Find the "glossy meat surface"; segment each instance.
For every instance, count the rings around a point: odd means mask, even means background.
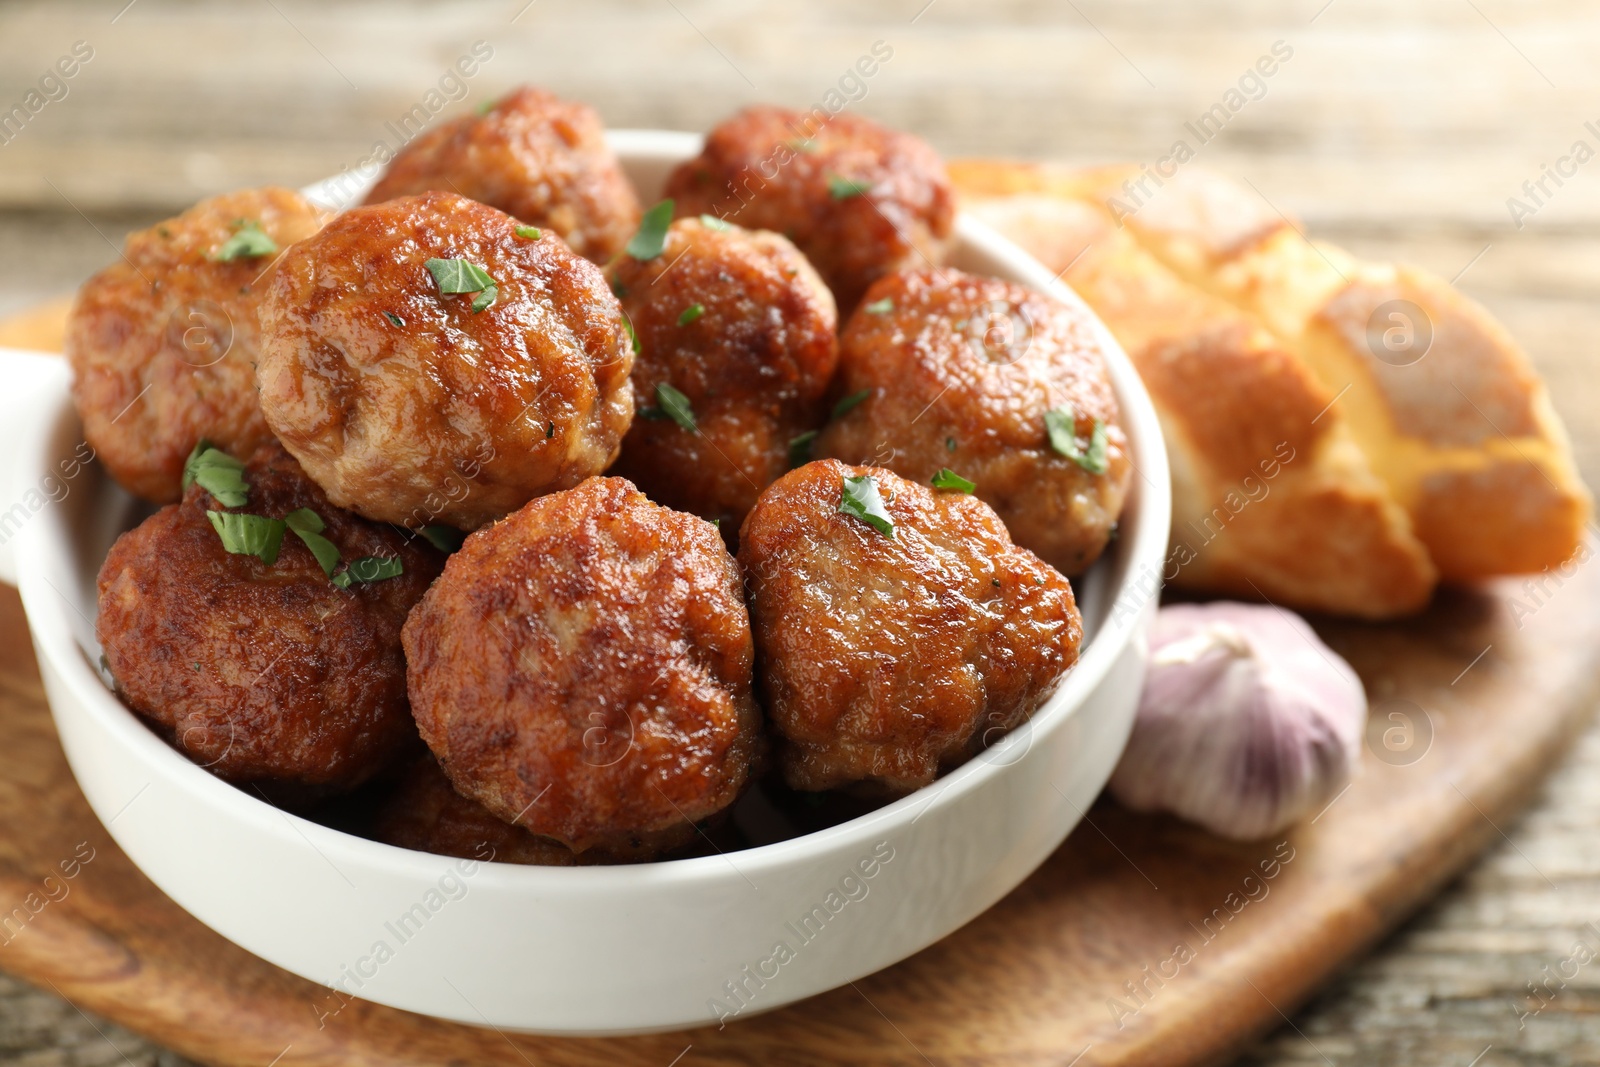
[[[899,793],[920,787],[987,747],[1029,717],[1076,661],[1083,628],[1068,581],[1030,552],[1013,544],[993,510],[973,496],[928,488],[887,471],[823,460],[798,468],[767,489],[741,529],[739,557],[750,589],[751,614],[768,717],[780,740],[778,757],[786,780],[794,789],[821,790],[861,783]],[[892,537],[839,510],[845,478],[872,476],[894,527]]]
[[[335,502],[374,519],[415,527],[438,522],[470,530],[510,513],[537,495],[573,486],[610,464],[632,416],[631,348],[618,304],[598,270],[549,232],[534,240],[516,235],[517,221],[499,211],[449,193],[431,193],[349,211],[285,255],[262,307],[261,401],[268,425]],[[496,284],[493,303],[472,311],[482,293],[444,294],[426,264],[431,259],[466,261],[486,271]]]
[[[497,99],[484,114],[463,115],[419,136],[398,153],[365,201],[372,204],[429,191],[451,191],[499,209],[528,224],[552,229],[581,256],[602,264],[620,251],[640,222],[639,200],[606,142],[600,117],[589,105],[567,101],[539,88],[523,86]]]
[[[65,351],[73,371],[73,399],[83,420],[86,439],[115,478],[133,493],[158,504],[178,501],[184,460],[202,437],[245,456],[271,439],[258,402],[255,369],[259,348],[258,306],[279,253],[216,258],[245,222],[255,223],[280,250],[318,231],[324,216],[299,194],[285,188],[266,188],[231,193],[204,200],[179,216],[128,236],[122,258],[97,274],[81,287],[69,318]]]
[[[834,293],[841,315],[848,315],[868,287],[881,276],[904,268],[942,264],[954,223],[954,194],[941,159],[923,140],[849,113],[799,112],[771,106],[745,108],[710,131],[700,156],[681,165],[671,176],[664,195],[675,198],[679,217],[710,214],[748,228],[772,230],[790,238],[815,266]]]
[[[116,541],[100,572],[97,635],[121,697],[192,760],[230,782],[288,786],[284,795],[336,792],[360,784],[418,747],[407,701],[400,632],[407,614],[439,571],[443,558],[423,541],[336,509],[278,446],[266,446],[248,462],[249,499],[243,507],[225,508],[198,485]],[[327,524],[323,532],[348,562],[366,556],[400,557],[402,575],[342,590],[332,583],[310,551],[293,533],[285,533],[275,564],[227,551],[205,512],[232,511],[277,518],[310,507]]]
[[[404,628],[410,691],[417,726],[457,789],[502,818],[576,849],[670,847],[694,837],[694,824],[730,805],[748,780],[760,746],[760,714],[752,695],[752,640],[737,567],[711,523],[651,503],[623,478],[595,478],[574,489],[541,497],[505,520],[469,536]]]
[[[636,409],[654,417],[636,417],[613,472],[634,481],[653,501],[721,521],[733,533],[763,488],[789,469],[789,441],[823,422],[824,398],[837,363],[836,316],[832,296],[805,258],[784,238],[771,232],[723,228],[686,218],[671,225],[661,256],[642,262],[624,254],[607,271],[641,343],[633,371]],[[682,392],[689,402],[697,429],[689,430],[659,412],[658,386],[664,384]]]
[[[976,494],[997,512],[1014,539],[1066,574],[1079,574],[1100,555],[1120,514],[1132,469],[1115,396],[1088,316],[1019,285],[948,270],[904,272],[877,283],[842,332],[837,393],[848,396],[866,393],[866,399],[826,429],[816,443],[816,455],[883,466],[924,484],[945,466],[977,483]],[[1099,474],[1052,447],[1046,419],[1050,411],[1069,412],[1080,447],[1086,450],[1098,420],[1105,435],[1105,471]]]

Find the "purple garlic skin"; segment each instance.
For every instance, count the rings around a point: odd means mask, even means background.
[[[1363,686],[1352,668],[1321,641],[1301,617],[1280,608],[1230,602],[1173,605],[1161,609],[1153,629],[1151,658],[1131,738],[1108,787],[1120,804],[1138,811],[1167,811],[1229,839],[1252,840],[1275,834],[1335,799],[1358,767],[1367,711]]]

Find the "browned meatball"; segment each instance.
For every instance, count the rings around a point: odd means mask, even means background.
[[[671,176],[664,195],[675,198],[679,216],[708,213],[743,226],[784,233],[803,251],[832,289],[841,315],[848,315],[869,285],[885,274],[912,266],[935,266],[942,263],[954,219],[954,194],[942,161],[924,141],[851,114],[801,113],[769,105],[745,109],[710,131],[700,156],[680,166]]]
[[[752,641],[737,568],[711,523],[653,504],[622,478],[596,478],[574,489],[539,498],[505,520],[469,536],[407,623],[404,633],[412,706],[419,728],[457,789],[503,819],[574,848],[670,847],[693,837],[695,823],[730,805],[745,784],[758,751],[760,714],[752,696]]]
[[[561,844],[501,820],[477,802],[458,794],[433,757],[429,754],[409,768],[379,810],[374,828],[376,839],[403,848],[461,858],[526,865],[565,866],[629,862],[652,858],[652,854],[616,855],[597,848],[578,854]]]
[[[555,230],[577,254],[602,263],[621,250],[639,224],[641,212],[637,197],[605,140],[600,116],[586,104],[565,101],[542,89],[524,86],[502,97],[483,114],[464,115],[418,137],[398,153],[367,198],[368,205],[427,191],[453,191],[506,212],[526,223]]]
[[[262,306],[261,403],[269,426],[335,503],[369,517],[414,527],[437,522],[470,530],[516,510],[535,495],[574,486],[612,462],[632,416],[631,347],[619,307],[598,268],[578,257],[554,234],[521,237],[511,216],[453,194],[431,193],[352,210],[285,255]],[[493,288],[449,295],[451,271],[473,286],[472,268],[488,273]]]
[[[280,250],[317,232],[323,215],[299,194],[279,187],[230,193],[203,201],[179,216],[128,236],[122,260],[95,275],[81,288],[69,318],[65,350],[73,371],[73,393],[87,440],[114,477],[131,492],[159,504],[178,500],[184,459],[202,437],[245,456],[271,439],[258,402],[255,373],[259,347],[258,304]]]
[[[805,258],[783,236],[682,219],[670,226],[661,254],[645,262],[624,254],[607,271],[641,344],[632,374],[638,412],[613,472],[632,479],[648,496],[665,505],[723,521],[725,533],[733,533],[763,488],[789,469],[789,442],[823,422],[823,400],[837,363],[836,317],[832,296]],[[687,399],[694,429],[667,416],[658,387],[678,390]]]
[[[226,507],[196,482],[180,504],[168,506],[116,541],[100,571],[97,635],[120,694],[133,709],[153,722],[190,758],[228,781],[293,786],[308,796],[354,787],[419,747],[407,703],[400,631],[407,614],[442,567],[442,557],[424,542],[334,508],[287,454],[275,445],[258,450],[243,470],[249,498],[243,506]],[[278,519],[308,508],[326,524],[320,535],[337,548],[345,567],[367,557],[399,559],[402,574],[339,588],[298,535],[284,530],[275,562],[227,551],[207,512],[233,512]]]
[[[739,557],[750,585],[752,621],[761,662],[760,679],[770,720],[781,739],[779,757],[784,777],[793,788],[821,791],[855,783],[896,792],[917,788],[962,762],[1032,715],[1076,660],[1082,626],[1069,583],[1034,554],[1013,544],[997,515],[979,499],[956,491],[935,491],[881,469],[822,460],[790,472],[765,492],[741,530]],[[888,532],[840,509],[863,489],[875,489]]]
[[[976,483],[976,494],[999,514],[1014,539],[1066,574],[1078,574],[1101,554],[1122,507],[1132,466],[1103,356],[1087,316],[1060,302],[1015,284],[948,270],[908,272],[879,281],[842,332],[838,392],[860,402],[821,434],[815,454],[887,467],[924,484],[946,466]]]

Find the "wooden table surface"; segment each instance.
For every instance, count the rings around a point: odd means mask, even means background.
[[[921,132],[947,155],[1001,155],[1085,162],[1155,159],[1279,40],[1294,53],[1201,152],[1206,165],[1250,179],[1276,207],[1304,218],[1312,233],[1372,258],[1407,259],[1454,278],[1518,334],[1548,378],[1590,484],[1600,484],[1600,381],[1591,369],[1591,338],[1600,336],[1600,195],[1600,71],[1600,6],[1575,0],[1055,0],[820,0],[509,0],[390,4],[292,0],[102,0],[20,4],[0,6],[0,115],[10,110],[75,45],[93,55],[20,130],[0,131],[0,316],[64,294],[112,257],[122,234],[220,189],[262,183],[301,184],[359,161],[477,40],[494,50],[458,108],[526,79],[595,103],[610,125],[702,128],[746,101],[814,104],[876,40],[894,49],[855,107],[878,119]],[[1530,982],[1544,982],[1581,937],[1600,949],[1600,728],[1584,737],[1535,807],[1473,869],[1423,913],[1246,1057],[1247,1064],[1547,1065],[1600,1062],[1600,961],[1549,983],[1542,1012],[1519,1019]],[[30,1064],[176,1064],[172,1056],[53,997],[0,976],[0,1061]],[[1529,195],[1547,165],[1567,172]],[[1508,197],[1532,209],[1514,220]]]

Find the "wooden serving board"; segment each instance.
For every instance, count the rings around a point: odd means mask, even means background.
[[[11,909],[56,896],[16,931],[0,925],[0,967],[197,1060],[227,1065],[551,1065],[986,1065],[1182,1065],[1221,1062],[1255,1036],[1280,1024],[1331,975],[1407,916],[1504,829],[1589,718],[1600,680],[1600,572],[1582,563],[1566,573],[1474,591],[1443,591],[1426,615],[1395,626],[1319,621],[1317,630],[1360,671],[1372,702],[1372,723],[1361,777],[1318,817],[1282,838],[1247,845],[1224,842],[1169,818],[1134,815],[1105,800],[1042,868],[988,913],[936,945],[884,972],[789,1008],[716,1028],[623,1039],[553,1039],[474,1029],[356,1002],[318,1029],[319,988],[253,957],[190,918],[140,874],[104,833],[71,778],[49,718],[18,598],[0,589],[0,924]],[[44,348],[48,318],[0,337]],[[44,881],[89,848],[94,854],[70,882]]]

